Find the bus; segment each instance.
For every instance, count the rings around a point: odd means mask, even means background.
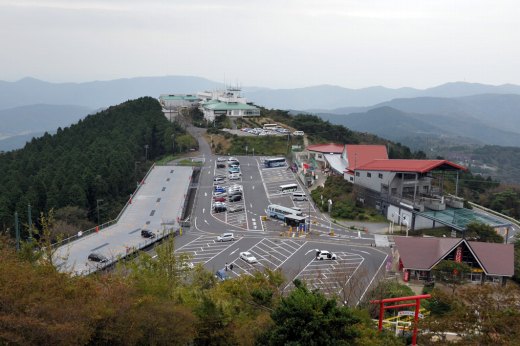
[[[266,168],[278,167],[285,166],[286,164],[286,162],[285,158],[281,157],[277,157],[279,158],[274,158],[266,159],[264,160],[264,164]]]
[[[280,127],[278,124],[264,124],[263,127],[264,130],[275,130]]]
[[[286,215],[290,215],[303,216],[303,212],[295,210],[291,208],[273,204],[268,206],[266,211],[267,211],[268,216],[273,218],[277,218],[283,221],[285,221],[285,219]]]
[[[297,190],[298,189],[298,185],[293,183],[294,184],[290,184],[282,185],[279,187],[280,192],[283,194],[290,192],[293,192]]]
[[[299,227],[301,223],[302,224],[305,224],[306,222],[306,217],[302,216],[292,215],[294,214],[287,214],[289,215],[285,215],[285,219],[284,221],[288,226]]]

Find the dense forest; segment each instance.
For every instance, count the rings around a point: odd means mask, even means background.
[[[14,212],[18,212],[21,224],[28,224],[28,207],[30,203],[33,222],[37,224],[38,214],[54,209],[54,215],[61,223],[59,227],[61,232],[84,229],[97,223],[97,207],[99,206],[100,219],[101,223],[116,217],[129,196],[151,165],[152,160],[173,150],[188,150],[181,145],[187,140],[184,130],[166,119],[157,100],[150,97],[146,97],[126,102],[89,116],[68,128],[58,129],[55,135],[46,134],[42,137],[33,139],[23,149],[0,154],[0,165],[2,173],[0,177],[0,229],[9,229],[13,235]],[[172,146],[174,139],[179,145]]]

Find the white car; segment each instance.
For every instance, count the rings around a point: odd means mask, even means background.
[[[231,180],[239,180],[241,177],[241,173],[231,173],[233,174],[229,174],[228,179]]]
[[[242,191],[243,189],[241,185],[235,185],[237,184],[230,186],[229,186],[227,190],[230,193],[236,191]]]
[[[248,263],[253,264],[258,262],[256,258],[249,252],[241,252],[240,254],[240,258]]]
[[[218,157],[217,160],[217,162],[224,162],[228,160],[224,157]]]
[[[322,260],[326,259],[331,260],[336,260],[337,258],[336,254],[330,252],[326,250],[318,250],[316,254],[316,259],[318,260]]]
[[[222,235],[218,236],[217,237],[217,242],[233,241],[235,240],[234,235],[233,233],[223,233]]]
[[[303,136],[304,134],[304,132],[302,131],[294,131],[293,134],[295,136]]]
[[[238,162],[238,159],[234,158],[235,157],[231,157],[226,160],[229,162],[236,162],[234,161]]]

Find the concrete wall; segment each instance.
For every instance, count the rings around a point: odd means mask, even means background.
[[[389,221],[393,221],[397,225],[403,223],[403,230],[407,228],[411,228],[412,212],[394,205],[389,205],[387,210],[387,214],[386,216]],[[417,216],[416,215],[415,224],[415,230],[434,228],[433,220]],[[435,228],[445,227],[444,225],[436,221]],[[405,226],[404,221],[405,219],[408,223],[408,226]]]
[[[355,184],[381,193],[381,184],[388,184],[394,179],[395,173],[391,172],[379,171],[356,171],[355,180]]]

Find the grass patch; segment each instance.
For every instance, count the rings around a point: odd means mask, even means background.
[[[290,138],[288,143],[286,136],[233,136],[231,140],[230,154],[235,155],[246,155],[246,146],[248,147],[247,154],[251,154],[254,148],[255,155],[276,156],[285,156],[292,145],[302,145],[302,138]]]
[[[169,163],[169,162],[174,160],[182,156],[178,155],[174,155],[170,154],[165,156],[164,156],[160,159],[156,161],[156,165],[165,165]]]
[[[177,162],[177,165],[182,166],[194,166],[201,167],[203,166],[203,162],[199,161],[193,161],[192,159],[186,158],[187,159],[183,159]]]

